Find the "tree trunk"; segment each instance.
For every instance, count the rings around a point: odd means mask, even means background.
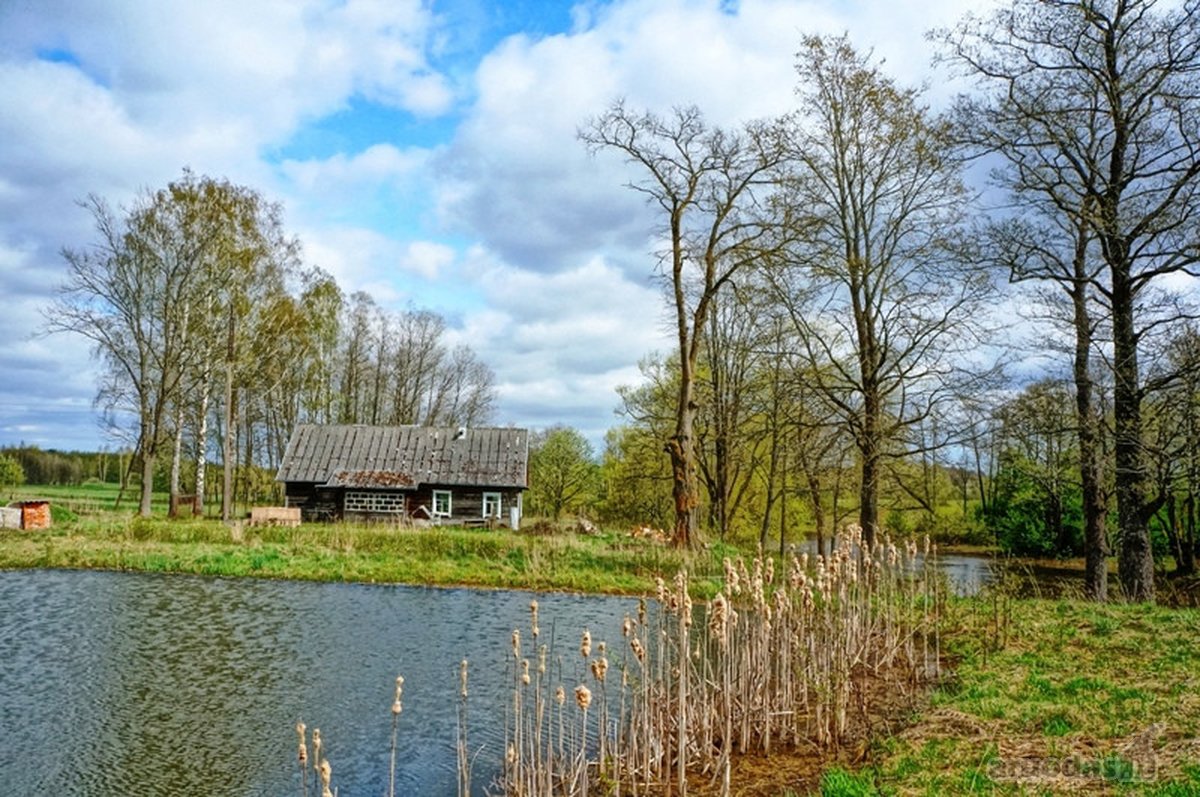
[[[1116,265],[1125,261],[1120,256],[1112,258],[1112,303],[1115,443],[1116,495],[1120,541],[1118,570],[1125,597],[1134,602],[1153,602],[1155,595],[1153,560],[1148,522],[1150,513],[1146,496],[1146,474],[1142,454],[1142,431],[1136,332],[1134,322],[1134,297],[1128,274]]]
[[[207,458],[207,438],[208,410],[212,386],[212,366],[206,364],[201,390],[196,446],[195,506],[197,514],[203,510],[206,486]]]
[[[807,468],[806,478],[809,492],[810,503],[812,508],[816,534],[817,550],[818,555],[824,555],[824,538],[825,518],[820,498],[820,485],[819,478],[813,468]]]
[[[1090,239],[1085,222],[1080,222],[1072,262],[1073,279],[1068,290],[1072,303],[1075,344],[1073,359],[1073,375],[1075,387],[1076,417],[1084,527],[1085,591],[1090,601],[1107,602],[1107,558],[1109,554],[1106,531],[1107,506],[1103,496],[1098,449],[1100,425],[1092,400],[1093,386],[1090,368],[1090,357],[1093,340],[1092,320],[1088,305],[1088,290],[1090,283],[1088,268],[1088,247]]]
[[[234,429],[235,415],[233,409],[233,360],[227,360],[226,366],[224,430],[222,450],[223,460],[222,508],[222,520],[227,522],[231,520],[233,512],[232,501],[233,493],[234,441]]]
[[[1182,543],[1182,552],[1179,564],[1179,571],[1181,575],[1192,575],[1195,571],[1196,525],[1195,496],[1189,489],[1189,493],[1186,499],[1185,508],[1186,517],[1185,528],[1181,533]]]
[[[865,543],[869,546],[874,546],[879,526],[879,514],[878,503],[881,460],[879,447],[877,405],[875,397],[868,392],[864,397],[864,405],[863,428],[858,442],[861,460],[860,499],[859,524],[862,530]]]
[[[146,518],[150,517],[152,513],[152,497],[155,462],[155,454],[152,444],[144,444],[142,452],[142,481],[140,495],[139,516]]]
[[[667,441],[665,448],[671,460],[673,485],[672,490],[676,518],[673,539],[674,545],[679,548],[691,548],[697,543],[697,515],[699,499],[694,466],[692,459],[692,450],[690,434],[678,433]],[[690,433],[690,417],[687,426]]]
[[[1181,570],[1180,564],[1183,558],[1183,544],[1177,508],[1177,500],[1175,495],[1171,493],[1166,500],[1167,520],[1165,529],[1168,540],[1168,544],[1176,563],[1176,573]]]
[[[183,440],[183,415],[182,402],[176,410],[176,426],[173,444],[169,491],[169,510],[168,515],[173,518],[177,516],[180,491],[182,448]]]

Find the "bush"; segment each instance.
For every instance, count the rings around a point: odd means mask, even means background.
[[[21,485],[25,483],[25,473],[23,468],[20,463],[13,457],[7,454],[0,454],[0,487],[12,487]]]

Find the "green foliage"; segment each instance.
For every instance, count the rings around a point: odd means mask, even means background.
[[[661,439],[652,431],[643,427],[625,426],[611,429],[606,437],[606,447],[601,466],[601,482],[599,506],[601,518],[607,522],[621,524],[646,524],[659,528],[670,528],[673,510],[669,464],[663,452]]]
[[[1083,525],[1081,493],[1076,485],[1070,485],[1057,494],[1049,492],[1031,473],[1027,462],[1009,459],[1002,467],[996,478],[995,495],[986,515],[986,521],[1000,547],[1007,553],[1020,556],[1044,557],[1077,555],[1082,552]]]
[[[35,446],[21,446],[5,449],[0,458],[0,462],[7,458],[17,463],[23,472],[24,480],[17,482],[6,481],[0,473],[0,485],[18,485],[24,483],[62,485],[78,485],[83,481],[89,459],[94,459],[97,455],[82,454],[77,452],[63,452],[52,450],[43,450]]]
[[[19,462],[12,456],[8,454],[0,454],[0,487],[6,487],[19,486],[25,482],[25,473],[23,468]]]
[[[594,460],[594,453],[589,442],[578,430],[564,426],[554,426],[535,436],[531,441],[529,460],[529,508],[531,513],[550,517],[557,521],[563,514],[584,512],[595,504],[599,485],[599,467]]]

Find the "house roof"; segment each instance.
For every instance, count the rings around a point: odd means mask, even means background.
[[[528,432],[523,428],[444,428],[409,426],[328,425],[301,424],[293,431],[276,478],[280,482],[304,482],[336,487],[414,489],[421,484],[523,488],[527,487]]]

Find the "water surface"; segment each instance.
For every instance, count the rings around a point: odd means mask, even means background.
[[[294,724],[300,719],[321,730],[341,796],[386,794],[394,676],[405,676],[404,709],[400,719],[397,794],[455,795],[455,714],[459,660],[471,660],[471,750],[480,750],[474,779],[480,793],[501,757],[505,683],[512,677],[505,664],[512,628],[522,628],[529,654],[529,600],[540,600],[543,641],[558,633],[558,650],[572,652],[583,627],[615,644],[623,615],[637,607],[630,599],[457,589],[331,584],[97,572],[28,570],[0,572],[0,726],[6,731],[0,773],[4,793],[30,797],[72,795],[299,795]],[[582,676],[565,667],[564,681]]]

